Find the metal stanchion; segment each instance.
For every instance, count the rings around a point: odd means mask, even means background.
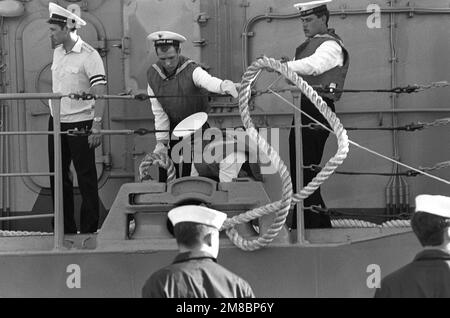
[[[294,119],[296,147],[295,157],[296,159],[296,182],[297,186],[296,193],[299,193],[299,190],[303,188],[303,162],[302,143],[301,120],[301,113],[298,111],[294,111]],[[303,206],[303,202],[296,203],[295,209],[297,216],[297,243],[305,245],[309,243],[305,237],[304,214]],[[293,104],[297,106],[301,110],[301,92],[292,91],[293,100]]]
[[[59,250],[63,248],[64,232],[64,226],[63,195],[62,172],[61,136],[60,131],[60,106],[61,100],[59,99],[52,103],[53,113],[53,124],[54,146],[54,250]]]

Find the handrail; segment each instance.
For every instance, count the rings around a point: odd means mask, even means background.
[[[68,95],[64,95],[59,93],[3,93],[1,94],[0,95],[0,100],[26,100],[47,99],[59,99],[63,97],[68,97]]]
[[[14,177],[31,176],[55,176],[55,173],[49,172],[32,172],[28,173],[0,173],[0,177]]]
[[[8,217],[0,217],[0,221],[43,218],[54,217],[54,250],[59,250],[63,248],[64,233],[63,214],[63,202],[62,179],[62,174],[61,169],[62,165],[61,150],[60,112],[60,103],[54,103],[53,132],[38,132],[34,131],[30,132],[2,132],[2,135],[20,135],[53,134],[54,138],[54,172],[9,173],[0,173],[0,177],[44,176],[54,176],[55,181],[54,198],[54,214],[46,214]],[[16,100],[39,99],[61,99],[64,95],[57,93],[7,93],[3,94],[0,94],[0,100]]]
[[[55,176],[55,191],[54,202],[55,212],[52,216],[55,218],[54,241],[54,249],[57,250],[63,248],[64,231],[63,220],[63,204],[62,183],[61,160],[61,152],[60,145],[61,135],[69,132],[60,132],[60,103],[54,103],[55,114],[53,118],[54,132],[39,131],[23,132],[1,132],[0,135],[5,134],[53,134],[55,139],[54,146],[55,164],[54,168],[55,172],[43,173],[45,172],[17,173],[0,173],[0,177],[33,176]],[[21,93],[19,94],[0,94],[0,100],[11,99],[40,99],[45,98],[54,99],[58,99],[65,97],[73,98],[74,94],[63,95],[56,93]],[[102,133],[111,134],[136,134],[143,133],[144,130],[103,130]],[[38,215],[0,218],[0,221],[4,220],[23,219],[29,219],[51,217],[51,213]],[[351,141],[348,141],[353,145],[391,161],[393,160],[359,145]],[[259,244],[252,245],[253,241],[246,245],[250,250],[260,248]],[[294,96],[294,100],[296,100],[295,95],[299,95],[301,90],[295,88],[290,91]],[[265,62],[274,64],[278,67],[283,67],[278,65],[278,61],[268,58]],[[294,204],[301,199],[298,194],[292,200]],[[104,98],[108,98],[115,95],[104,95],[95,97]],[[300,243],[306,243],[304,236],[299,238]],[[145,130],[146,133],[155,131]],[[255,129],[251,127],[252,133],[257,133],[252,131]],[[280,219],[285,216],[280,214]],[[229,221],[227,226],[232,225]],[[428,175],[422,171],[422,174]],[[292,107],[297,108],[294,104]],[[446,180],[439,180],[444,182]],[[271,92],[277,95],[275,92]],[[396,161],[400,165],[401,163]]]
[[[53,218],[54,216],[54,214],[41,214],[37,215],[33,215],[21,216],[3,217],[0,217],[0,221],[19,220],[31,219],[46,218]]]
[[[64,232],[63,200],[62,165],[61,143],[60,124],[60,103],[58,102],[53,105],[53,119],[54,141],[54,250],[59,250],[63,248]]]

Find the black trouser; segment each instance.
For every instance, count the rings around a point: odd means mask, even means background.
[[[90,148],[88,142],[88,136],[70,136],[63,134],[61,138],[62,164],[63,195],[64,205],[64,231],[69,234],[77,232],[74,213],[73,180],[69,165],[73,162],[77,176],[80,191],[82,199],[80,214],[80,233],[92,233],[97,231],[99,218],[99,203],[97,177],[95,158],[95,148]],[[92,125],[92,120],[73,123],[61,123],[61,131],[66,131],[70,129],[89,130]],[[49,135],[48,142],[49,164],[50,172],[54,172],[54,144],[53,135]],[[50,177],[52,197],[54,199],[54,177]],[[49,131],[53,131],[53,117],[49,118]]]
[[[325,145],[329,132],[325,130],[314,130],[307,128],[302,128],[302,142],[303,166],[316,165],[320,165]],[[305,228],[327,228],[331,227],[330,217],[318,214],[309,210],[305,210],[304,213]],[[296,174],[296,148],[297,144],[295,138],[295,129],[291,129],[289,137],[290,161],[290,168],[294,194],[297,193]],[[325,119],[314,105],[306,97],[302,96],[301,103],[301,109],[328,127],[330,126]],[[325,208],[326,206],[321,195],[320,186],[315,192],[305,199],[303,203],[305,207],[316,205]],[[308,169],[303,169],[303,185],[305,186],[315,177],[317,173]],[[301,124],[306,125],[315,122],[303,115],[301,117]],[[335,109],[333,101],[325,97],[324,100],[334,112]],[[296,219],[294,216],[292,228],[296,228]]]

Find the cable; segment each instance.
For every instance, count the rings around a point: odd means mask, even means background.
[[[394,159],[390,158],[371,149],[363,146],[349,139],[349,143],[361,149],[371,153],[382,158],[419,173],[446,184],[450,185],[450,181],[443,179],[405,164],[401,162]],[[274,95],[275,95],[292,107],[300,112],[315,122],[319,125],[324,129],[334,134],[334,132],[323,124],[302,110],[279,94],[271,90]]]

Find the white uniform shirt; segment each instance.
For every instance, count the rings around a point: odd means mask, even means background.
[[[212,76],[207,72],[200,67],[196,67],[193,72],[192,77],[194,84],[198,87],[204,88],[210,92],[217,93],[222,93],[221,86],[222,80]],[[150,98],[150,102],[155,119],[155,130],[170,130],[170,122],[168,116],[165,112],[159,101],[155,98]],[[157,141],[162,140],[169,140],[169,132],[160,132],[156,133],[156,137]],[[154,95],[153,89],[148,84],[148,95]]]
[[[66,52],[62,45],[55,48],[53,57],[52,72],[52,84],[53,92],[64,94],[86,92],[93,86],[107,83],[105,73],[103,62],[98,52],[91,46],[79,38],[70,52]],[[61,122],[79,122],[93,119],[94,115],[94,108],[95,100],[76,100],[65,97],[61,99]],[[50,101],[50,110],[53,117],[52,101]]]
[[[344,58],[342,48],[336,41],[331,40],[323,42],[316,50],[315,53],[308,57],[301,59],[293,61],[287,62],[288,67],[300,75],[309,75],[316,76],[324,73],[332,69],[337,66],[343,66]],[[317,35],[314,37],[322,37],[325,35]]]

